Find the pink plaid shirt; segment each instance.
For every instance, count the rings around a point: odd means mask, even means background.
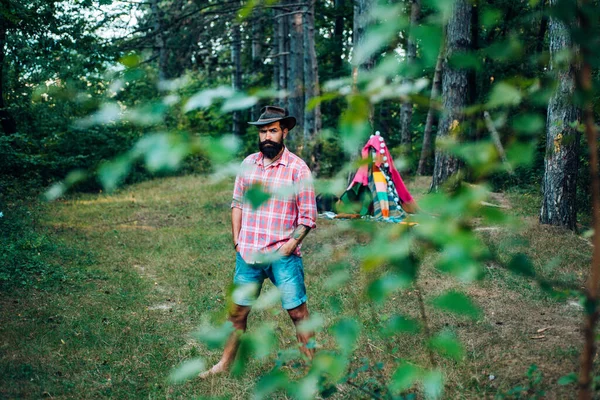
[[[246,262],[254,262],[261,256],[277,251],[291,236],[296,227],[301,224],[311,228],[315,228],[317,212],[315,197],[310,170],[303,160],[285,148],[281,157],[271,165],[264,166],[262,153],[255,153],[247,157],[242,163],[242,172],[238,174],[235,183],[231,208],[242,208],[242,222],[238,240],[238,250]],[[248,188],[259,183],[263,191],[270,194],[270,198],[255,210],[244,196]],[[294,254],[301,256],[300,245],[295,250]]]

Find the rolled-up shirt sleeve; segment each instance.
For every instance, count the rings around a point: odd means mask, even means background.
[[[298,176],[298,183],[297,181],[298,190],[296,196],[296,200],[298,211],[298,225],[304,225],[310,228],[315,228],[316,226],[317,211],[315,195],[311,173],[307,166],[306,168],[301,170]]]
[[[231,205],[231,208],[237,208],[242,209],[243,205],[244,191],[245,193],[243,173],[237,175],[234,186],[233,197]]]

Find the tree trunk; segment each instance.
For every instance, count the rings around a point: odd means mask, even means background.
[[[354,0],[353,33],[353,46],[355,49],[365,40],[366,32],[369,22],[369,14],[371,10],[376,4],[376,0]],[[356,83],[360,70],[371,70],[374,66],[374,59],[370,58],[359,65],[354,65],[352,73],[354,82],[354,89],[356,89]],[[369,105],[369,122],[371,126],[371,131],[373,128],[373,109],[372,105]],[[350,157],[350,162],[353,162],[359,158],[360,154],[360,149],[357,149],[357,152]],[[354,177],[354,172],[350,170],[348,177],[348,184],[350,184]],[[351,58],[355,58],[353,54]]]
[[[537,44],[536,48],[538,53],[542,53],[544,45],[544,40],[548,26],[548,16],[544,12],[544,5],[545,1],[540,2],[540,11],[542,14],[540,21],[540,26],[538,31],[537,40],[536,39]]]
[[[347,11],[351,10],[349,6],[350,0],[334,0],[334,25],[332,43],[330,55],[332,65],[331,71],[337,74],[333,77],[344,76],[346,72],[346,67],[348,60],[343,57],[346,46],[344,40],[346,31],[351,31],[352,27],[345,24],[350,23],[351,14]],[[343,107],[343,99],[338,98],[321,104],[321,112],[333,121],[338,121]],[[315,2],[315,6],[322,9],[321,3]]]
[[[273,87],[279,90],[281,89],[279,79],[279,69],[280,65],[279,54],[279,44],[281,40],[279,36],[279,25],[277,17],[278,13],[276,9],[273,9],[273,14],[272,18],[273,26],[273,35],[272,46],[271,50],[273,61],[273,72],[272,81]]]
[[[413,108],[412,101],[409,100],[402,103],[400,114],[400,133],[401,143],[403,147],[403,151],[406,156],[410,156],[412,144],[411,123]],[[411,10],[410,31],[407,42],[406,62],[408,66],[413,66],[416,56],[416,44],[412,32],[417,23],[420,16],[421,0],[411,0]]]
[[[343,62],[342,58],[344,45],[343,47],[344,19],[344,10],[345,0],[335,0],[334,7],[335,13],[334,38],[333,36],[334,44],[334,54],[332,54],[332,59],[333,71],[341,71]]]
[[[368,18],[370,10],[376,5],[376,0],[354,0],[353,38],[354,48],[364,41],[367,28],[369,24]],[[374,64],[374,59],[372,58],[358,66],[359,71],[361,69],[369,70],[373,68]],[[357,73],[358,71],[353,72]]]
[[[565,66],[558,65],[555,59],[556,55],[572,48],[572,43],[566,25],[556,18],[550,18],[549,27],[550,57],[550,67],[556,74],[557,87],[549,102],[547,114],[545,167],[543,181],[543,197],[540,218],[540,223],[566,227],[572,230],[576,229],[576,197],[578,162],[578,152],[580,137],[579,131],[571,126],[572,123],[580,120],[580,112],[573,104],[573,98],[576,82],[576,68],[572,64]],[[556,0],[551,0],[550,5],[556,4]]]
[[[467,0],[457,0],[454,5],[452,14],[447,27],[447,43],[445,53],[445,59],[443,63],[442,94],[444,111],[438,127],[437,137],[441,138],[450,135],[458,137],[464,128],[462,124],[464,120],[463,110],[468,103],[469,93],[469,86],[468,71],[461,69],[456,69],[449,66],[448,59],[456,53],[469,51],[472,43],[471,22],[472,4]],[[436,147],[433,178],[430,190],[436,192],[445,181],[459,171],[459,160],[450,154]]]
[[[304,96],[303,92],[304,84],[304,42],[303,21],[304,17],[303,12],[300,6],[294,4],[291,15],[289,16],[290,22],[290,59],[288,82],[288,89],[290,93],[289,102],[289,113],[297,119],[297,128],[288,135],[293,148],[302,137],[296,132],[303,132],[304,116]]]
[[[167,65],[168,57],[162,23],[162,14],[158,4],[159,0],[151,0],[151,10],[153,18],[153,27],[155,39],[155,55],[158,59],[158,74],[159,80],[164,80],[168,78],[167,73]]]
[[[4,15],[0,12],[0,111],[4,111],[3,110],[5,106],[4,99],[4,94],[3,87],[4,89],[3,71],[6,48],[7,27],[7,23]]]
[[[592,197],[592,224],[594,232],[593,239],[593,251],[590,272],[586,284],[585,298],[586,308],[583,330],[584,344],[581,356],[578,383],[579,389],[578,398],[582,400],[591,400],[593,395],[592,384],[593,380],[594,360],[596,356],[596,342],[597,334],[596,327],[599,315],[598,306],[598,288],[600,280],[600,172],[598,166],[598,149],[597,144],[598,136],[594,116],[593,102],[587,100],[584,106],[583,116],[590,159],[590,189]],[[585,61],[579,73],[580,86],[587,99],[593,98],[592,85],[592,66]],[[584,30],[588,29],[584,23]]]
[[[471,15],[471,44],[470,48],[473,53],[479,52],[479,24],[480,26],[479,18],[480,6],[483,2],[480,0],[476,0],[472,1],[473,5]],[[468,72],[469,86],[469,93],[468,104],[472,104],[477,103],[477,72],[475,68],[471,68]],[[476,139],[478,140],[481,138],[477,137]]]
[[[0,12],[0,125],[4,134],[8,135],[16,133],[17,128],[15,120],[5,108],[4,95],[4,76],[3,72],[6,49],[6,39],[8,28],[8,22],[3,14]]]
[[[4,134],[8,135],[9,133],[5,128],[7,113],[5,109],[4,96],[4,78],[3,69],[4,65],[7,29],[5,17],[1,12],[0,14],[0,125],[2,126]]]
[[[240,27],[238,23],[234,21],[232,28],[232,46],[231,50],[232,64],[232,83],[233,89],[237,91],[241,90],[242,86],[241,59],[241,40]],[[241,111],[233,111],[233,123],[232,130],[234,135],[239,136],[242,134],[242,130]]]
[[[262,69],[262,32],[263,34],[262,25],[263,27],[262,19],[259,14],[255,12],[252,21],[252,42],[251,46],[252,68],[252,72],[254,76],[253,82],[257,84],[259,74]],[[256,104],[251,109],[251,120],[256,121],[260,114],[261,104]]]
[[[437,112],[433,106],[433,103],[438,100],[441,88],[442,78],[442,64],[444,51],[444,47],[442,45],[437,61],[434,74],[430,99],[430,105],[426,119],[426,124],[424,130],[423,143],[419,162],[417,171],[417,175],[421,176],[427,174],[427,166],[428,166],[431,153],[431,142],[432,130],[437,118]]]
[[[586,282],[585,301],[585,317],[583,330],[584,344],[581,356],[578,384],[579,388],[578,399],[583,400],[591,400],[594,394],[593,383],[594,361],[596,357],[596,344],[597,332],[596,327],[599,315],[598,306],[598,292],[600,281],[600,173],[598,165],[598,149],[597,145],[598,137],[597,126],[594,120],[593,85],[591,58],[595,57],[595,48],[589,45],[582,47],[583,63],[582,67],[578,72],[578,77],[580,94],[585,101],[583,107],[583,117],[589,153],[590,190],[592,199],[593,252],[589,275]],[[583,32],[591,32],[596,21],[589,21],[589,17],[584,17],[580,14],[579,18]],[[589,2],[583,1],[583,5],[587,6]]]
[[[596,358],[597,323],[599,315],[598,304],[598,293],[600,282],[600,173],[598,163],[598,137],[597,126],[594,120],[594,85],[592,63],[596,56],[597,47],[594,41],[585,40],[597,33],[595,13],[589,13],[590,1],[581,0],[578,5],[578,22],[581,28],[580,47],[582,65],[577,72],[578,82],[578,94],[583,101],[582,113],[589,154],[590,189],[592,204],[593,251],[590,269],[586,284],[585,297],[585,314],[583,330],[584,344],[581,355],[578,382],[579,391],[578,400],[590,400],[594,397],[594,362]]]
[[[311,3],[305,15],[304,28],[304,41],[305,45],[304,60],[304,100],[306,107],[312,99],[318,96],[320,92],[319,87],[319,83],[318,68],[315,45],[314,27],[314,3]],[[320,128],[321,113],[319,104],[310,110],[306,109],[304,115],[304,143],[306,147],[313,139],[316,133]]]
[[[288,18],[284,17],[287,10],[281,9],[276,16],[274,29],[277,29],[278,43],[278,63],[279,65],[278,70],[279,74],[278,79],[278,88],[281,90],[287,90],[288,86],[288,76],[289,54],[289,29]],[[280,99],[279,104],[283,107],[287,107],[288,99],[286,95],[284,98]]]
[[[272,76],[273,85],[277,90],[281,90],[280,81],[280,66],[281,62],[280,57],[280,44],[283,40],[280,36],[280,22],[278,17],[279,13],[278,9],[274,8],[272,9],[273,13],[272,15],[273,33],[272,50],[273,66],[273,78]],[[282,105],[279,101],[278,99],[278,105]]]
[[[373,125],[375,130],[379,130],[381,134],[385,137],[390,137],[388,136],[395,128],[390,127],[390,122],[392,118],[390,115],[392,114],[391,109],[393,105],[395,109],[399,109],[396,104],[392,101],[380,101],[374,108],[374,115],[377,115],[376,119],[377,123]],[[393,115],[398,115],[395,111]]]

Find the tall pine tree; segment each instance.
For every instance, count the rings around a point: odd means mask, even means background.
[[[458,138],[463,128],[464,115],[463,111],[469,99],[469,86],[468,71],[449,65],[448,60],[455,54],[468,52],[472,44],[472,33],[471,22],[472,6],[469,0],[458,0],[454,3],[452,14],[447,26],[447,40],[443,67],[442,92],[444,110],[438,129],[437,137],[442,138],[450,135]],[[459,170],[459,160],[454,156],[436,146],[434,171],[431,186],[432,191],[438,190],[440,186]]]
[[[558,62],[558,56],[572,49],[572,42],[567,28],[564,23],[555,17],[551,17],[549,22],[550,66],[551,70],[555,72],[557,87],[548,104],[546,134],[546,152],[543,182],[543,198],[540,213],[540,223],[576,229],[576,198],[578,163],[578,152],[580,137],[580,133],[573,124],[580,120],[580,112],[573,104],[572,98],[576,88],[576,67],[571,61],[565,65]],[[551,5],[555,5],[558,0],[551,0]]]

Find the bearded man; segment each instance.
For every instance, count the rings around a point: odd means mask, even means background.
[[[234,290],[232,307],[229,311],[229,319],[236,331],[229,338],[220,361],[209,370],[200,375],[202,378],[228,370],[234,360],[239,344],[239,332],[245,331],[251,306],[258,296],[264,279],[269,278],[281,293],[281,302],[297,328],[300,322],[309,317],[304,279],[304,270],[300,250],[302,240],[315,225],[317,211],[310,170],[304,161],[285,147],[284,140],[296,124],[296,119],[283,108],[272,106],[265,106],[258,120],[250,124],[258,127],[258,143],[260,151],[249,156],[242,162],[242,170],[236,178],[231,207],[233,246],[236,251],[236,264],[233,285],[244,290]],[[247,190],[257,185],[271,196],[268,200],[255,209],[245,197]],[[306,346],[314,334],[296,331],[300,345],[300,350],[307,358],[312,359],[314,350]],[[286,188],[293,188],[293,195],[284,195]]]

